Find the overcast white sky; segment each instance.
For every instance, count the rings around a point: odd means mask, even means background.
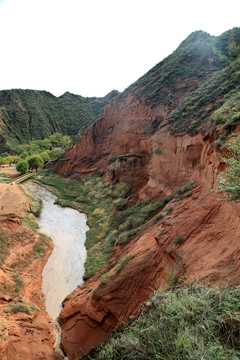
[[[236,26],[240,26],[240,0],[130,0],[0,0],[0,29],[1,39],[0,46],[1,50],[0,61],[0,89],[20,88],[25,89],[47,90],[57,96],[67,91],[84,96],[103,96],[114,89],[122,91],[175,49],[190,33],[196,30],[203,30],[213,35],[217,35]]]

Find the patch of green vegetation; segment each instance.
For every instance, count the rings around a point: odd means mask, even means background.
[[[121,271],[124,267],[130,260],[131,258],[132,260],[132,255],[130,254],[126,254],[118,263],[116,267],[115,272],[117,274],[121,272]]]
[[[38,223],[37,223],[35,215],[32,213],[27,213],[22,221],[23,225],[27,227],[35,232],[39,229]]]
[[[116,244],[126,244],[140,231],[137,229],[131,229],[133,230],[129,230],[121,232],[118,236],[118,239],[116,240]]]
[[[183,235],[181,234],[177,235],[177,236],[174,240],[174,244],[177,245],[179,243],[183,243],[184,241]]]
[[[182,195],[186,193],[194,186],[195,182],[194,180],[193,182],[191,182],[181,187],[179,187],[175,188],[175,194],[178,195]]]
[[[169,287],[173,287],[177,285],[178,281],[178,279],[176,271],[168,271],[166,276],[166,280]]]
[[[114,206],[115,205],[118,211],[119,210],[123,210],[123,208],[127,205],[127,201],[123,198],[119,198],[113,201]]]
[[[14,282],[14,286],[12,292],[12,296],[14,297],[18,297],[20,290],[23,284],[23,281],[19,275],[19,274],[20,273],[16,272],[12,275],[12,279]]]
[[[240,289],[226,288],[222,290],[218,289],[206,289],[197,285],[179,287],[166,291],[160,291],[148,299],[148,306],[143,306],[138,317],[130,320],[110,335],[107,341],[94,349],[83,359],[100,360],[148,360],[152,359],[171,360],[197,360],[201,359],[208,360],[218,359],[225,360],[238,360],[240,356],[240,338],[239,334],[240,322]]]
[[[174,209],[174,206],[173,208],[172,206],[168,208],[166,213],[168,214],[166,215],[170,215]]]
[[[15,314],[20,312],[28,314],[32,314],[30,313],[35,312],[33,313],[37,312],[39,310],[36,305],[32,304],[30,305],[23,302],[19,302],[15,303],[11,303],[5,306],[3,310],[4,312],[9,313],[11,313],[10,312]]]
[[[120,239],[132,234],[127,232],[134,230],[134,231],[153,217],[158,210],[164,207],[167,203],[173,199],[174,194],[162,198],[163,199],[159,200],[151,203],[152,199],[150,199],[140,202],[133,206],[123,211],[116,213],[114,217],[114,222],[117,229],[118,227],[121,232]]]
[[[223,104],[223,105],[216,110],[213,114],[211,118],[211,120],[216,122],[218,124],[224,124],[224,128],[229,129],[231,129],[231,126],[235,125],[239,123],[240,123],[240,92],[235,89],[231,91],[231,92],[226,94],[222,100]],[[240,69],[239,72],[235,74],[239,76],[239,83],[240,81]],[[223,137],[227,135],[223,134],[222,134]],[[222,138],[221,140],[226,140]]]
[[[240,185],[239,181],[240,175],[240,136],[234,138],[227,143],[228,155],[226,158],[222,158],[222,160],[227,166],[222,176],[219,181],[219,186],[217,190],[218,191],[225,194],[225,200],[233,201],[239,203],[240,201]]]
[[[240,59],[238,58],[230,63],[227,67],[215,73],[212,77],[207,80],[196,90],[190,93],[176,109],[172,111],[168,117],[168,120],[171,124],[170,129],[177,133],[183,133],[188,132],[193,133],[205,126],[207,121],[211,118],[219,123],[224,123],[228,124],[228,118],[231,124],[236,124],[238,121],[238,109],[231,111],[231,101],[227,100],[233,96],[237,97],[240,87]],[[229,107],[228,114],[231,113],[230,117],[225,117],[225,109]],[[225,105],[225,108],[220,108]]]
[[[154,225],[159,221],[161,220],[163,216],[161,215],[163,214],[159,214],[153,219],[152,224],[153,225]]]
[[[38,231],[39,239],[33,247],[33,251],[37,254],[38,254],[38,257],[41,257],[49,246],[50,242],[52,241],[50,237],[49,237],[45,234],[39,232]]]

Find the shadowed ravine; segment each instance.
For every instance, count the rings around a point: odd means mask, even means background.
[[[86,215],[82,214],[75,210],[70,208],[62,208],[54,204],[55,196],[43,187],[35,183],[31,183],[28,188],[32,195],[42,199],[42,209],[39,221],[40,231],[51,237],[54,243],[54,249],[45,266],[43,272],[43,276],[42,289],[45,295],[46,301],[46,309],[53,319],[57,318],[61,309],[61,304],[64,298],[83,282],[84,264],[86,258],[85,239],[85,235],[88,228],[86,224]]]

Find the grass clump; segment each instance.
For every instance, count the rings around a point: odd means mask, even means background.
[[[35,215],[32,213],[27,213],[22,221],[23,225],[32,230],[36,233],[39,228],[38,223],[37,223]]]
[[[103,360],[150,360],[154,359],[169,360],[197,360],[201,359],[208,360],[218,359],[225,360],[238,360],[240,356],[240,338],[239,334],[240,320],[240,289],[206,289],[197,285],[192,285],[160,292],[148,299],[149,306],[144,306],[137,318],[128,322],[112,333],[106,342],[91,351],[85,359]]]
[[[130,254],[126,254],[119,262],[115,270],[116,275],[117,274],[121,272],[121,271],[124,267],[130,260],[132,257],[132,255]]]
[[[11,303],[6,306],[5,305],[4,312],[9,313],[13,313],[15,314],[20,312],[23,313],[29,314],[33,312],[37,312],[39,310],[36,305],[33,304],[29,305],[23,302],[19,302],[15,303]]]
[[[191,182],[181,187],[176,187],[175,190],[175,195],[179,195],[180,196],[185,194],[190,191],[193,186],[195,183],[195,181],[194,181],[192,182]]]
[[[174,240],[174,244],[177,245],[179,243],[183,243],[184,241],[183,235],[181,234],[177,235],[177,236]]]

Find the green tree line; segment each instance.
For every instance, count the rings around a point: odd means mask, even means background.
[[[20,145],[16,148],[17,155],[10,155],[9,153],[5,152],[0,155],[0,165],[9,164],[16,164],[16,168],[20,173],[24,173],[30,169],[36,169],[44,164],[50,160],[53,160],[59,157],[67,148],[71,146],[73,140],[68,136],[58,132],[53,134],[49,138],[45,138],[41,140],[31,140],[28,144]]]

